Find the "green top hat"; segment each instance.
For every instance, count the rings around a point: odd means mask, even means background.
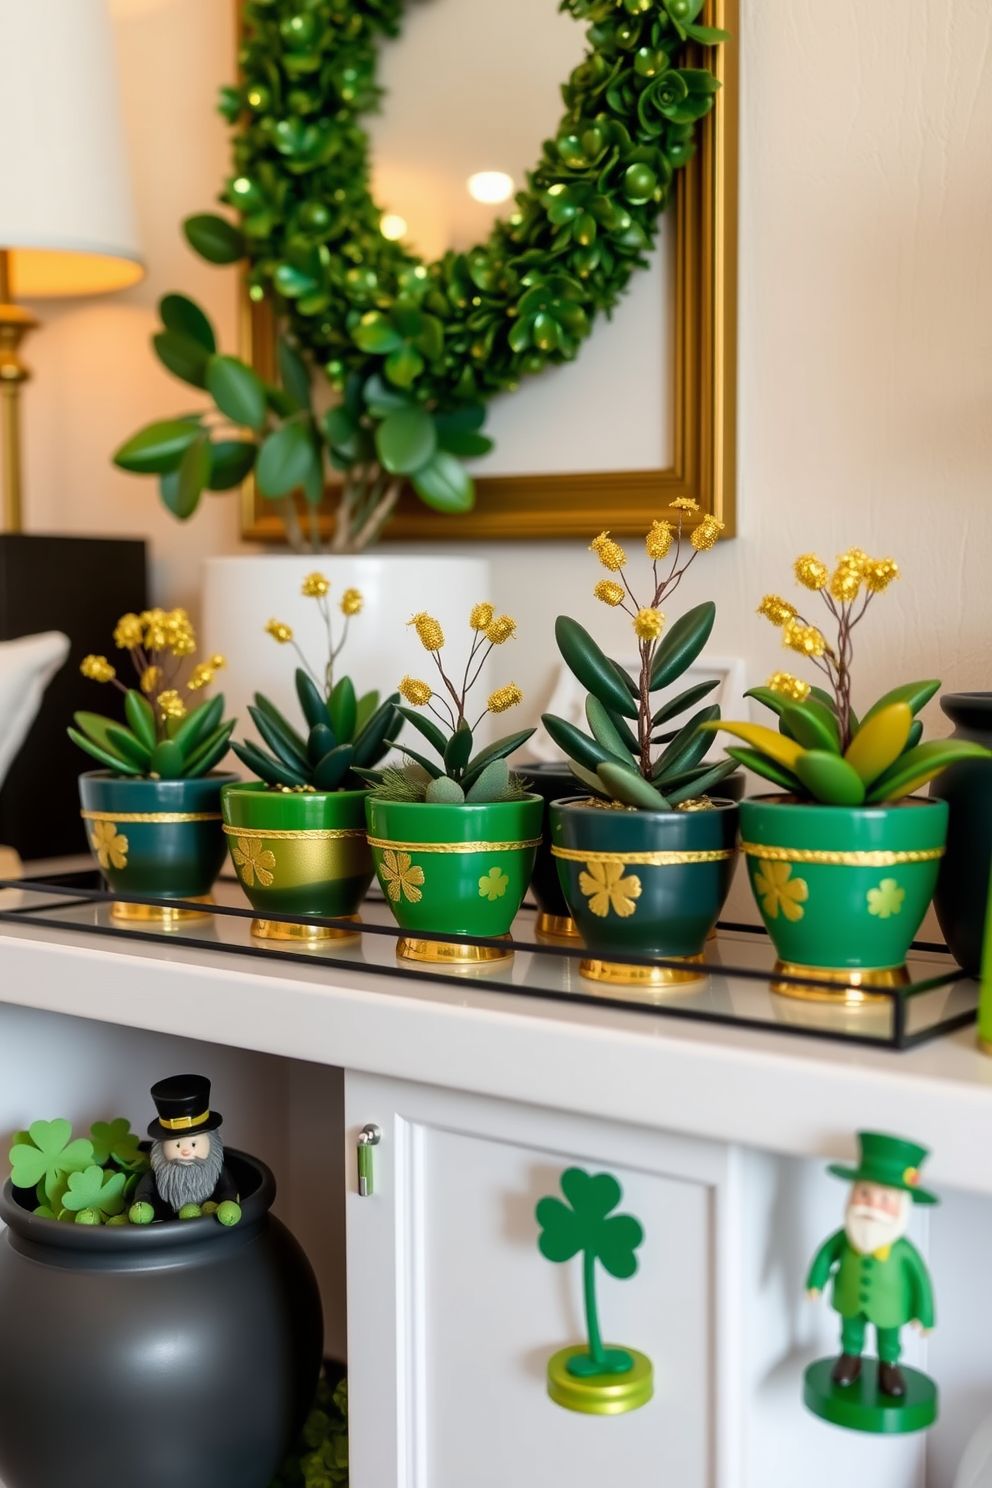
[[[832,1163],[827,1170],[832,1174],[852,1182],[865,1181],[908,1192],[914,1203],[933,1204],[940,1202],[935,1195],[918,1187],[920,1167],[928,1155],[928,1149],[909,1140],[875,1132],[859,1132],[857,1136],[860,1149],[860,1160],[856,1169]]]

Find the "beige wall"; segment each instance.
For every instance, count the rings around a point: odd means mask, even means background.
[[[828,557],[850,544],[899,557],[905,577],[880,604],[861,647],[861,698],[900,678],[938,674],[948,687],[990,687],[992,502],[992,71],[989,60],[992,7],[978,0],[743,0],[740,438],[740,537],[702,560],[681,593],[686,605],[712,592],[720,603],[715,649],[747,656],[752,681],[783,664],[775,633],[752,614],[765,588],[788,589],[791,557],[813,547]],[[190,405],[186,393],[156,366],[146,346],[158,294],[179,287],[208,304],[229,347],[234,341],[233,276],[202,264],[184,248],[176,225],[183,214],[210,205],[226,165],[224,126],[212,111],[216,86],[230,74],[231,0],[115,0],[141,227],[151,272],[139,290],[106,301],[40,309],[48,323],[28,347],[38,377],[27,398],[28,518],[33,529],[150,534],[159,596],[166,603],[194,598],[199,557],[238,549],[235,499],[215,496],[185,529],[158,509],[151,486],[111,470],[106,459],[113,446],[142,421]],[[525,689],[534,712],[546,699],[554,665],[550,626],[562,608],[583,616],[615,648],[625,640],[621,619],[593,605],[594,559],[577,544],[492,547],[497,600],[520,620],[522,638],[499,662]]]

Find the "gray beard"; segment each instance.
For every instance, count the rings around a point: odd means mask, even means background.
[[[161,1141],[154,1141],[151,1148],[150,1159],[159,1195],[176,1213],[186,1204],[201,1205],[210,1198],[219,1181],[224,1162],[224,1145],[215,1130],[210,1134],[210,1153],[205,1159],[195,1159],[191,1162],[169,1161],[164,1155]]]

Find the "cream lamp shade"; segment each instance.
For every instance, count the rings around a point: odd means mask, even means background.
[[[3,126],[0,132],[0,248],[9,250],[10,297],[26,298],[102,293],[134,285],[143,275],[130,191],[114,41],[106,0],[0,0],[0,56],[3,60]]]

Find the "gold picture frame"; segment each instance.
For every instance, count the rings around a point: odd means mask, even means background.
[[[735,536],[739,37],[739,0],[706,0],[700,20],[730,31],[733,40],[712,50],[706,61],[721,82],[714,109],[701,122],[697,154],[678,174],[675,200],[674,455],[670,467],[653,470],[476,478],[476,508],[465,516],[443,516],[426,508],[411,492],[405,492],[384,534],[384,540],[474,541],[584,537],[601,523],[608,504],[610,530],[618,535],[639,533],[677,497],[688,496],[724,523],[723,537]],[[275,331],[270,306],[252,303],[242,278],[239,315],[241,355],[264,377],[272,378],[275,364]],[[273,544],[286,541],[283,525],[248,477],[242,489],[242,537]],[[325,537],[333,529],[330,503],[319,519]]]

